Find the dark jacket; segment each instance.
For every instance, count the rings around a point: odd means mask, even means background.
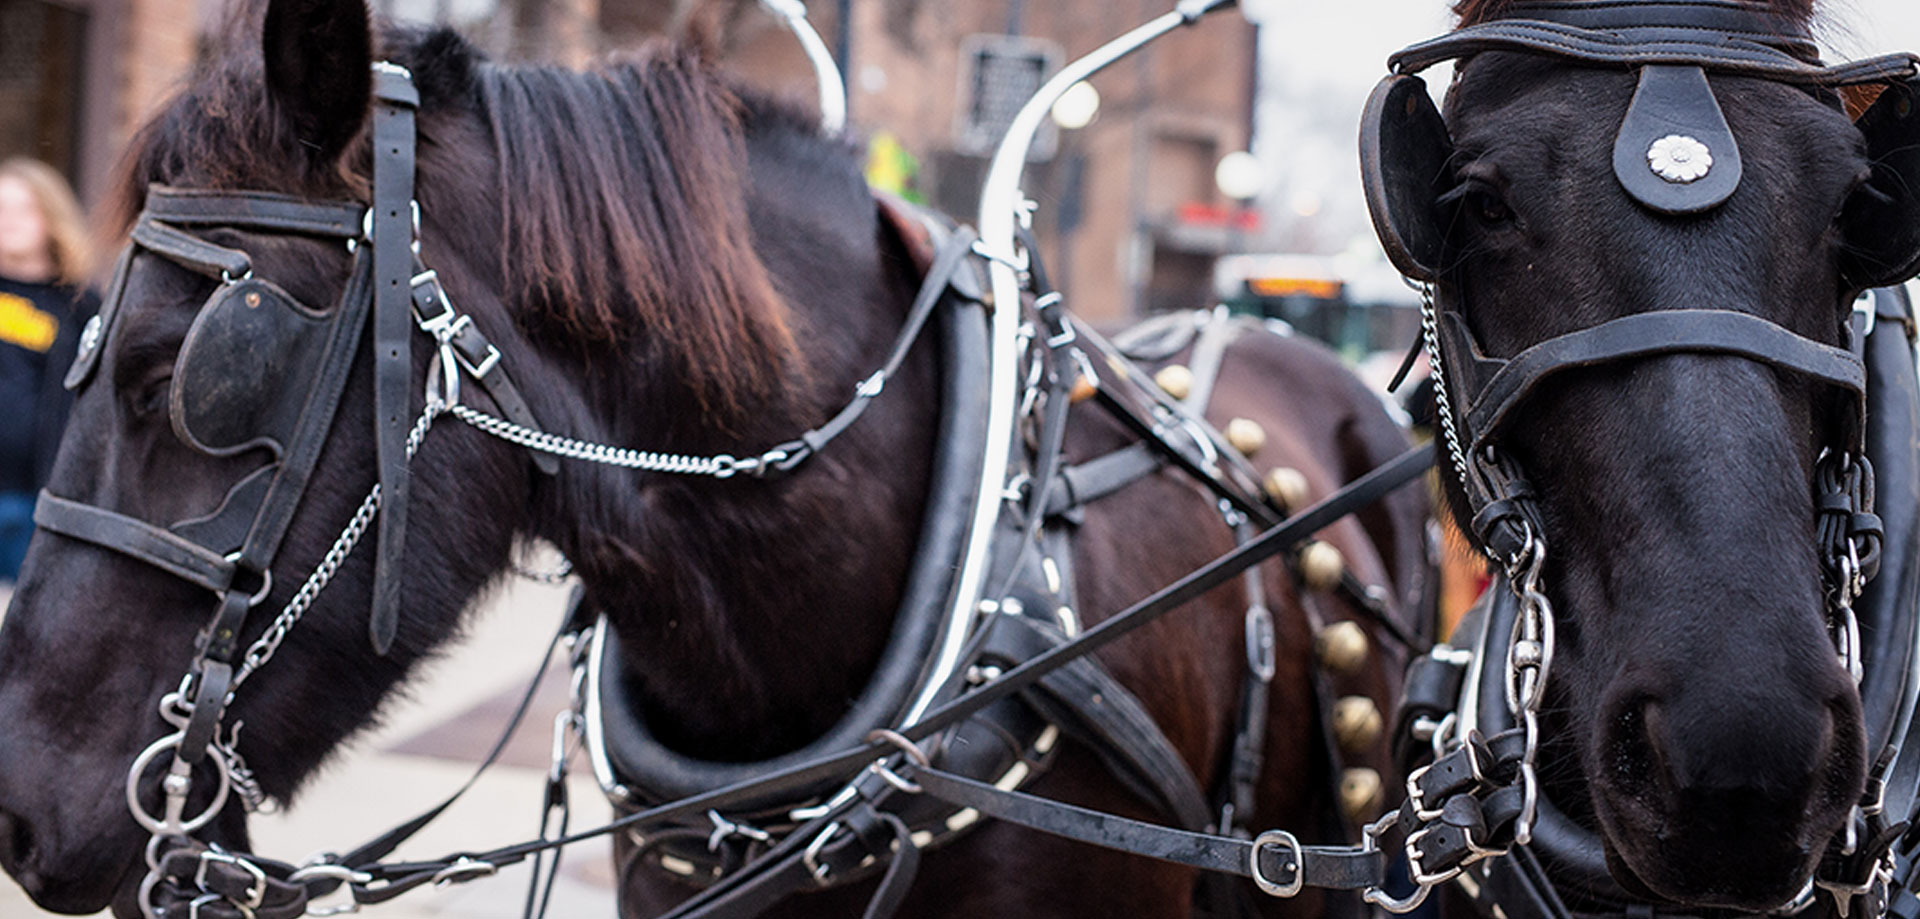
[[[20,282],[0,275],[0,492],[36,492],[45,482],[71,406],[71,396],[61,383],[75,355],[81,327],[99,308],[98,298],[90,292],[58,284]]]

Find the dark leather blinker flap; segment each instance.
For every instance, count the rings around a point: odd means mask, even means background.
[[[1422,79],[1411,75],[1388,76],[1375,88],[1363,115],[1360,142],[1360,153],[1363,187],[1374,226],[1388,258],[1403,275],[1421,281],[1436,281],[1444,258],[1446,230],[1438,201],[1447,179],[1447,164],[1452,152],[1451,136]]]
[[[1649,65],[1642,68],[1638,87],[1617,136],[1613,157],[1616,176],[1623,187],[1637,202],[1659,213],[1679,215],[1700,213],[1721,206],[1739,186],[1744,169],[1736,141],[1701,66]]]
[[[1865,138],[1873,175],[1865,186],[1856,190],[1843,211],[1842,224],[1848,243],[1842,255],[1843,275],[1850,285],[1862,289],[1897,285],[1920,273],[1920,75],[1888,86],[1856,123]]]
[[[313,393],[326,350],[330,317],[308,310],[282,289],[264,280],[248,279],[221,286],[201,309],[187,335],[176,360],[169,399],[171,422],[178,438],[198,450],[218,457],[258,447],[268,447],[278,459],[293,439],[306,404]]]

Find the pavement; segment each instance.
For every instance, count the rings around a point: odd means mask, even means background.
[[[318,851],[345,851],[443,799],[468,779],[505,725],[558,622],[570,587],[513,579],[475,604],[468,637],[435,663],[386,712],[382,726],[354,741],[314,778],[285,813],[253,817],[254,848],[263,855],[295,863]],[[481,850],[531,839],[537,833],[554,716],[567,703],[563,661],[556,657],[530,711],[500,759],[467,795],[392,857],[433,859],[451,852]],[[498,876],[443,889],[423,888],[367,912],[378,919],[519,919],[531,870],[525,865],[503,869]],[[548,915],[567,918],[615,915],[610,845],[597,841],[568,848]],[[569,786],[574,830],[600,824],[611,812],[583,760],[576,756]],[[0,874],[0,919],[40,919],[54,915],[38,909],[10,879]],[[554,558],[537,558],[529,564],[536,570],[551,570]]]

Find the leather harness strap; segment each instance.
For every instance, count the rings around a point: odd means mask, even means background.
[[[1284,841],[1269,833],[1252,840],[1172,829],[999,788],[932,768],[908,765],[908,777],[931,794],[1002,820],[1071,839],[1210,871],[1253,878],[1264,887],[1363,890],[1386,883],[1387,860],[1383,851],[1302,845],[1289,834]]]
[[[102,512],[91,506],[61,498],[41,490],[34,512],[34,522],[39,527],[68,538],[110,547],[216,593],[224,592],[233,582],[235,563],[201,545],[163,529],[128,516]]]
[[[1475,394],[1463,417],[1472,439],[1468,450],[1479,451],[1501,430],[1515,408],[1547,378],[1561,372],[1627,359],[1686,353],[1726,354],[1742,357],[1838,386],[1857,399],[1864,394],[1866,380],[1863,363],[1848,351],[1802,337],[1774,323],[1751,314],[1725,310],[1691,309],[1638,313],[1543,341],[1508,359],[1489,359],[1480,353],[1458,312],[1444,314],[1441,333],[1449,348],[1446,353],[1465,357],[1450,364],[1463,373],[1462,384]]]

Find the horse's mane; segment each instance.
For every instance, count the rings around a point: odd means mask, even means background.
[[[1454,5],[1453,9],[1463,28],[1491,20],[1519,0],[1459,0]],[[1813,17],[1817,0],[1768,0],[1768,5],[1775,11],[1786,15],[1804,24],[1810,22]]]
[[[583,73],[551,67],[493,65],[452,31],[388,27],[376,42],[386,57],[409,66],[421,91],[422,184],[433,117],[478,117],[498,159],[497,175],[449,175],[439,181],[476,183],[473,195],[499,202],[499,279],[517,321],[543,340],[611,350],[643,338],[655,349],[671,341],[681,365],[665,368],[721,423],[754,397],[775,390],[795,346],[767,271],[754,251],[744,201],[749,179],[741,133],[742,102],[693,51],[665,43],[651,45]],[[102,223],[107,234],[123,235],[142,205],[148,183],[264,189],[366,201],[369,185],[366,139],[358,140],[338,162],[316,163],[267,93],[258,47],[259,16],[226,34],[244,36],[229,53],[210,55],[175,99],[135,135]]]

